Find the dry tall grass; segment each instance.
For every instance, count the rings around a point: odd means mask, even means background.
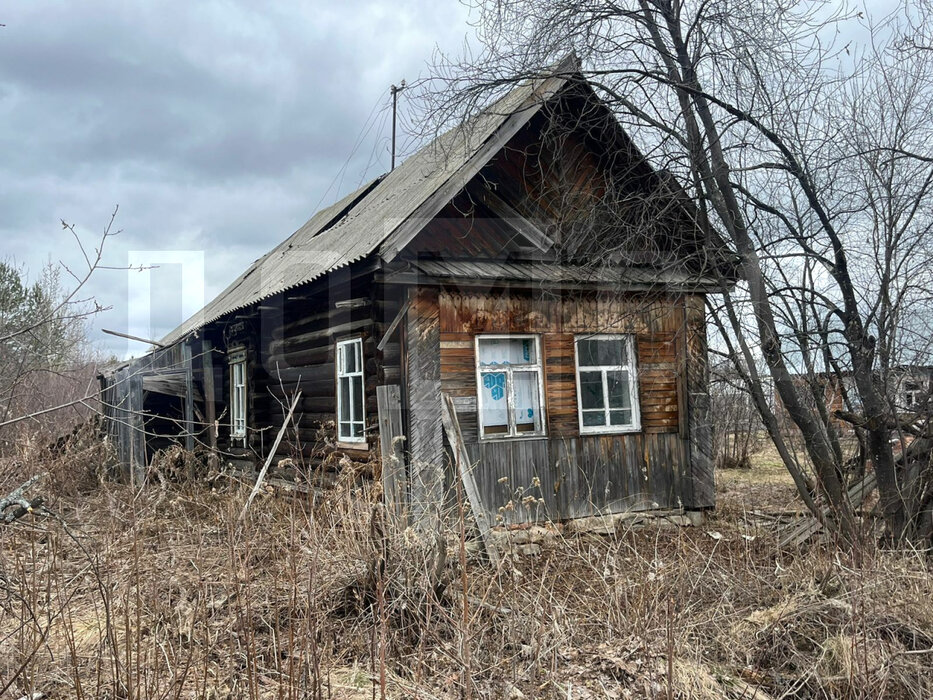
[[[926,554],[871,551],[843,553],[817,547],[803,552],[779,551],[769,533],[745,523],[734,483],[721,489],[725,507],[703,528],[651,527],[605,535],[558,536],[545,541],[538,556],[510,555],[494,570],[461,542],[457,524],[447,534],[446,555],[438,562],[435,547],[410,533],[386,534],[376,493],[366,485],[343,483],[322,499],[267,496],[254,502],[245,524],[237,519],[248,490],[239,484],[213,490],[202,484],[154,484],[137,493],[122,485],[102,483],[62,494],[50,505],[62,520],[34,515],[0,531],[0,698],[19,698],[37,692],[58,698],[646,698],[933,698],[933,578]]]

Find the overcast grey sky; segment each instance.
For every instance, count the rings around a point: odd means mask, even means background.
[[[254,3],[243,0],[132,2],[113,0],[13,0],[0,6],[0,85],[0,256],[24,264],[35,274],[48,260],[80,267],[79,251],[59,221],[74,223],[88,244],[94,246],[115,205],[120,205],[116,225],[123,232],[107,245],[105,264],[124,267],[132,251],[204,251],[206,300],[187,298],[197,309],[259,256],[302,224],[314,211],[389,168],[390,84],[424,75],[435,45],[457,54],[470,33],[467,10],[454,0],[395,3],[381,1]],[[151,272],[152,316],[142,272],[130,282],[126,270],[98,271],[88,291],[103,305],[113,307],[95,318],[93,337],[106,351],[121,355],[147,347],[100,334],[98,329],[135,330],[157,339],[182,321],[181,265],[170,262]]]

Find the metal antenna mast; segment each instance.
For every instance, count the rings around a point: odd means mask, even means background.
[[[393,85],[390,86],[390,92],[392,96],[392,131],[391,154],[391,170],[394,170],[396,158],[396,130],[398,93],[404,90],[407,84],[403,78],[399,86]]]

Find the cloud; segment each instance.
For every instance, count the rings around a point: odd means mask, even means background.
[[[5,5],[0,16],[0,121],[0,238],[5,256],[17,259],[35,272],[46,260],[62,261],[77,271],[82,264],[78,249],[58,220],[76,223],[87,246],[93,248],[116,203],[121,206],[116,225],[123,232],[107,244],[105,263],[120,268],[132,250],[203,250],[207,259],[205,290],[210,299],[255,259],[301,225],[315,211],[388,168],[388,85],[419,76],[437,43],[456,50],[467,33],[466,10],[458,5],[421,2],[400,6],[389,2],[299,3],[270,7],[244,1],[133,3],[99,0],[78,3],[26,0]],[[130,297],[125,270],[99,271],[89,289],[102,305],[113,307],[95,320],[95,326],[124,331],[138,323],[143,304]],[[177,322],[178,289],[168,273],[153,276],[152,332],[159,336]],[[124,354],[125,343],[94,333],[111,353]]]

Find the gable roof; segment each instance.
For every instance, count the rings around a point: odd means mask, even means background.
[[[548,76],[523,83],[475,116],[440,136],[400,164],[395,170],[371,182],[335,204],[320,211],[288,238],[256,261],[205,307],[163,338],[161,343],[167,345],[179,341],[191,332],[228,314],[279,293],[314,280],[329,272],[365,258],[379,249],[384,258],[391,260],[421,229],[551,97],[561,90],[579,69],[577,57],[569,56],[559,63]]]

